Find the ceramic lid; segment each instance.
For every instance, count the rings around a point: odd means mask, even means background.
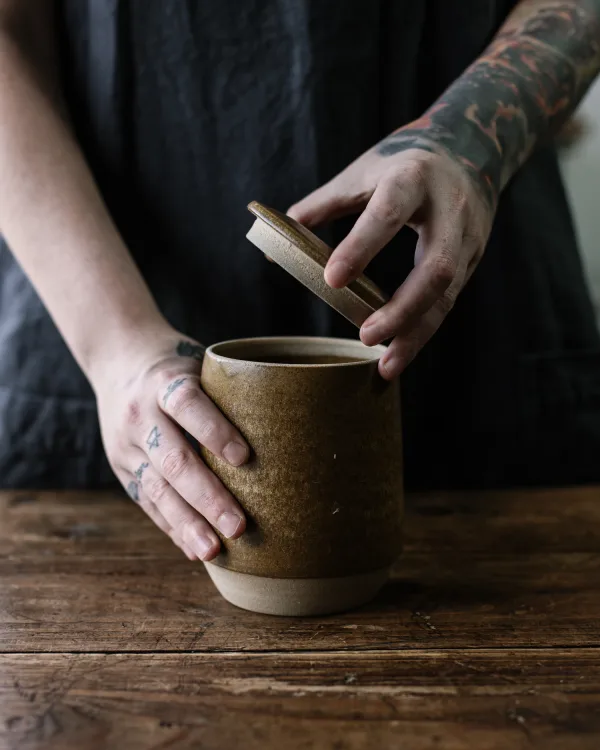
[[[274,209],[265,206],[257,202],[252,202],[247,207],[257,218],[247,235],[248,239],[268,256],[272,260],[276,262],[299,281],[358,327],[374,312],[388,301],[387,296],[371,281],[363,275],[342,289],[334,289],[328,286],[324,279],[324,269],[332,251],[328,245],[306,228],[291,218]]]

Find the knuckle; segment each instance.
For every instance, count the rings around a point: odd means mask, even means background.
[[[162,477],[157,477],[145,483],[144,490],[149,499],[156,505],[160,505],[168,493],[170,486],[168,482]]]
[[[152,381],[154,386],[159,389],[164,389],[175,379],[179,377],[183,377],[181,368],[178,366],[166,366],[162,365],[152,372]]]
[[[462,214],[466,212],[468,208],[468,199],[464,189],[457,185],[453,185],[448,189],[447,198],[448,204],[453,212]]]
[[[433,285],[437,288],[446,289],[452,282],[456,274],[457,268],[457,264],[452,258],[447,255],[439,255],[430,261],[430,272]]]
[[[198,525],[187,518],[181,517],[171,529],[173,541],[179,540],[179,543],[184,542],[188,542],[192,540],[194,536],[194,528]]]
[[[172,390],[168,399],[168,410],[173,416],[178,417],[184,413],[197,403],[199,394],[199,390],[195,385],[186,383],[178,388]],[[173,384],[169,384],[168,388]]]
[[[213,419],[206,419],[201,421],[196,432],[196,436],[199,442],[204,445],[214,442],[220,431],[220,427],[217,421]]]
[[[180,477],[188,468],[191,461],[191,457],[189,452],[182,449],[176,448],[168,451],[162,459],[161,466],[164,476],[168,479],[174,480]]]
[[[216,493],[215,493],[208,488],[204,488],[199,490],[196,496],[196,505],[200,508],[203,515],[208,516],[212,516],[218,514],[218,511],[222,503]]]
[[[206,525],[203,523],[195,520],[187,519],[182,519],[176,528],[176,535],[180,540],[180,541],[193,547],[194,545],[194,541],[200,536],[206,537]]]
[[[141,423],[141,410],[139,402],[136,400],[132,400],[128,402],[126,412],[126,421],[128,425],[139,426]]]
[[[386,199],[379,202],[371,208],[371,213],[374,219],[379,223],[392,227],[399,227],[402,222],[402,215],[401,206],[388,196]]]
[[[424,152],[418,159],[413,159],[407,162],[405,166],[405,178],[408,178],[411,182],[423,183],[428,180],[430,173],[432,155]]]

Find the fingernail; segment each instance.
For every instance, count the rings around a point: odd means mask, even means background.
[[[217,545],[217,540],[207,535],[201,535],[199,534],[195,536],[192,544],[190,545],[193,550],[201,560],[207,559],[215,549]]]
[[[376,332],[376,328],[380,320],[380,316],[373,316],[373,318],[369,318],[362,326],[360,330],[360,337],[365,345],[371,345],[377,342],[375,340],[371,341],[371,339]]]
[[[230,538],[234,536],[242,523],[242,518],[234,513],[228,512],[224,512],[219,517],[216,524],[218,529],[225,537]]]
[[[398,368],[399,364],[399,359],[394,356],[390,356],[389,358],[381,360],[381,364],[384,370],[385,374],[389,377],[393,377]]]
[[[223,456],[227,462],[236,467],[244,463],[248,457],[248,449],[243,445],[237,442],[233,441],[228,443],[223,450]]]
[[[340,285],[345,284],[352,274],[353,270],[351,266],[345,261],[338,260],[327,266],[325,276],[326,282],[330,285]]]

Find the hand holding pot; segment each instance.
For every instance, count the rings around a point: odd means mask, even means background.
[[[139,504],[160,528],[192,559],[210,560],[218,554],[221,542],[212,527],[218,529],[225,538],[237,538],[245,529],[244,514],[237,502],[202,460],[183,431],[213,454],[238,467],[248,459],[249,450],[245,441],[202,390],[199,381],[204,347],[169,328],[160,332],[145,332],[139,339],[145,342],[138,352],[116,359],[108,370],[93,383],[97,396],[99,416],[104,444],[111,466],[132,499]]]

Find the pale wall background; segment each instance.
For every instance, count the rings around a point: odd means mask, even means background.
[[[600,321],[600,78],[591,90],[582,104],[580,112],[586,122],[589,131],[579,144],[566,151],[561,158],[562,168],[578,232],[580,245],[583,255],[589,281]]]

